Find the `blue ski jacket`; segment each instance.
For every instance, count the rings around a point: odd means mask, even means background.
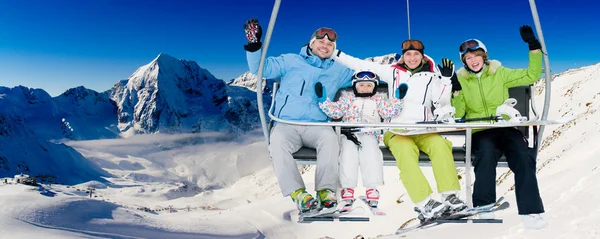
[[[334,99],[336,93],[340,88],[350,86],[352,76],[354,71],[334,61],[331,57],[326,60],[312,54],[307,46],[301,47],[300,54],[283,54],[277,57],[269,57],[265,59],[263,74],[263,78],[270,79],[280,79],[280,85],[277,92],[274,104],[274,110],[273,114],[280,119],[289,120],[311,122],[326,122],[328,118],[319,107],[314,87],[317,81],[323,84],[324,92],[329,99]],[[246,52],[249,69],[251,73],[257,75],[262,49],[254,52]]]

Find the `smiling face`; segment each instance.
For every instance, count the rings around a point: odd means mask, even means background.
[[[323,38],[314,40],[310,46],[312,53],[317,56],[323,59],[325,59],[331,57],[333,53],[334,47],[334,42],[331,41],[326,37]]]
[[[410,69],[414,69],[418,67],[422,62],[423,58],[423,54],[416,50],[409,50],[405,52],[402,57],[404,61],[404,62]]]
[[[375,83],[366,81],[361,81],[363,82],[357,82],[355,88],[356,86],[356,91],[359,93],[363,93],[367,94],[368,93],[372,93],[375,87]]]
[[[469,69],[474,72],[478,72],[483,68],[485,63],[485,58],[484,60],[485,53],[482,51],[479,50],[475,51],[470,51],[464,54],[463,59],[464,62]]]

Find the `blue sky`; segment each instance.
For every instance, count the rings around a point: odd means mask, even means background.
[[[93,90],[102,91],[108,90],[119,80],[126,79],[139,67],[151,61],[161,52],[177,58],[195,61],[218,78],[226,80],[233,79],[248,70],[242,44],[246,44],[242,25],[247,18],[257,17],[266,30],[274,1],[253,1],[231,0],[212,1],[174,0],[165,1],[101,0],[54,0],[0,0],[0,85],[10,87],[18,85],[43,89],[55,97],[70,88],[82,85]],[[486,43],[491,58],[499,60],[507,67],[518,68],[527,66],[527,46],[520,38],[518,28],[524,24],[534,25],[528,0],[499,1],[466,0],[446,1],[438,0],[414,1],[410,1],[411,37],[425,42],[425,52],[439,62],[444,56],[458,62],[458,46],[464,39],[477,38]],[[401,42],[407,38],[406,2],[386,0],[362,2],[303,0],[282,0],[268,55],[298,52],[300,47],[308,41],[313,31],[320,26],[333,27],[340,36],[338,48],[351,55],[362,58],[399,52]],[[568,69],[600,62],[599,32],[592,11],[599,8],[600,2],[579,0],[546,0],[536,1],[553,73]]]

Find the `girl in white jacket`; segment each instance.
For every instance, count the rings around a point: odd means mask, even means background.
[[[349,210],[354,200],[354,189],[357,185],[359,165],[363,181],[363,185],[366,189],[366,197],[370,207],[377,207],[379,196],[378,186],[383,185],[383,156],[379,146],[379,131],[357,133],[345,132],[345,137],[341,139],[340,176],[342,200],[344,207],[342,211]],[[315,89],[319,102],[319,106],[325,114],[334,119],[341,119],[345,122],[362,123],[377,123],[384,119],[389,119],[399,114],[402,109],[401,101],[394,98],[389,100],[387,95],[375,92],[380,78],[371,71],[357,71],[353,78],[352,84],[353,92],[344,92],[337,101],[333,102],[327,98],[321,85],[317,82]]]
[[[452,143],[436,133],[408,136],[397,135],[389,131],[384,134],[384,144],[389,148],[397,162],[400,173],[400,177],[411,199],[417,205],[416,209],[420,214],[420,218],[424,219],[436,217],[449,210],[462,210],[466,208],[466,204],[462,200],[458,199],[457,194],[460,189],[452,152]],[[354,70],[368,68],[380,76],[382,80],[388,83],[389,98],[397,97],[392,92],[402,84],[408,84],[408,90],[403,100],[403,111],[391,120],[391,122],[405,123],[415,123],[421,121],[439,120],[443,118],[452,120],[454,108],[450,104],[452,82],[451,78],[454,74],[454,67],[451,61],[444,59],[444,64],[436,69],[434,62],[430,57],[424,54],[424,46],[419,40],[407,40],[402,43],[402,56],[396,64],[384,65],[352,57],[341,52],[334,54],[336,61]],[[419,151],[426,153],[431,160],[438,190],[442,195],[441,202],[431,198],[432,190],[427,180],[419,167]],[[432,112],[434,105],[436,110]]]

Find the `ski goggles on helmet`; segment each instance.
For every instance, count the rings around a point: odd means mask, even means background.
[[[464,55],[467,51],[471,50],[472,51],[476,50],[480,48],[480,45],[478,41],[473,39],[471,39],[462,43],[459,48],[459,52]]]
[[[422,51],[424,48],[424,46],[422,42],[418,40],[405,40],[402,44],[402,51],[404,52],[409,50],[413,50]]]
[[[360,71],[354,74],[354,79],[376,79],[376,74],[370,71]]]
[[[325,27],[322,27],[318,29],[313,33],[313,37],[317,38],[318,39],[323,39],[327,34],[328,39],[333,42],[334,42],[337,40],[338,36],[336,32],[333,29]]]
[[[379,79],[379,77],[374,73],[370,71],[360,71],[356,73],[355,72],[353,79],[355,80],[353,81],[358,81],[362,80],[369,81],[377,82]]]

